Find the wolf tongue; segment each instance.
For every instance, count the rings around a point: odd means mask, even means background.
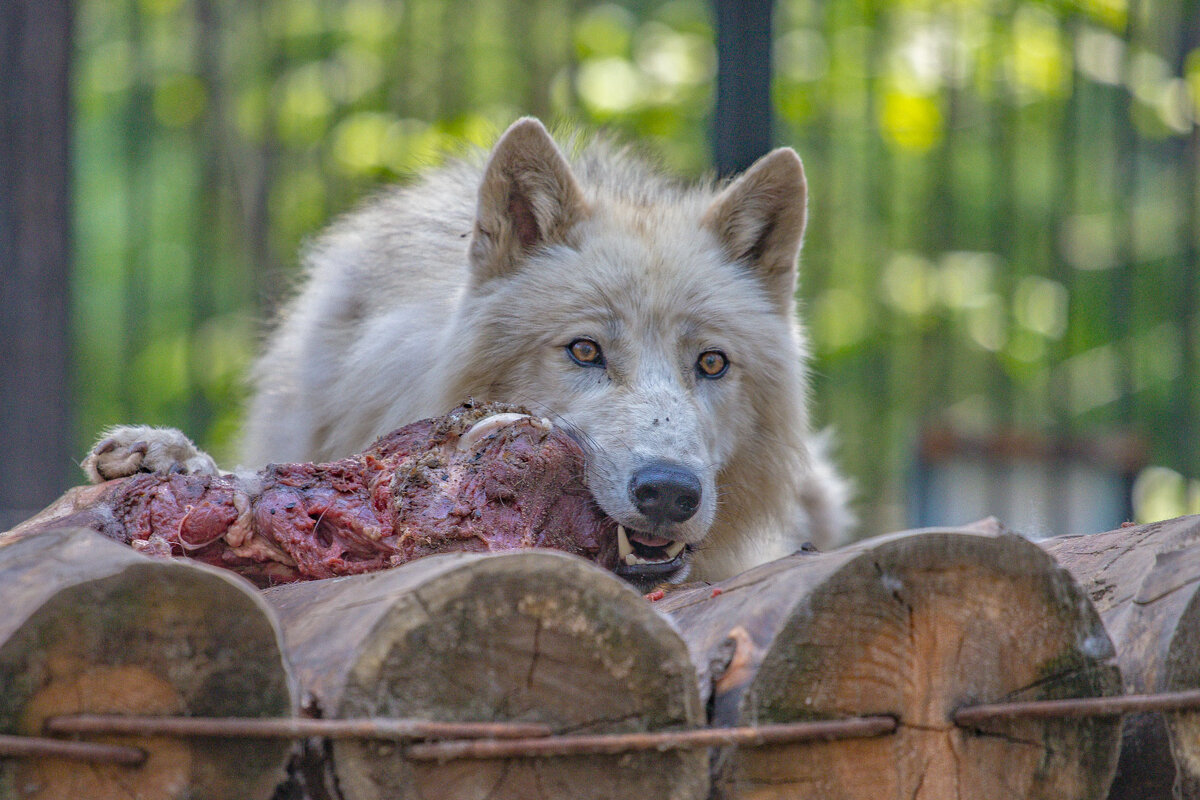
[[[629,532],[628,537],[631,541],[642,545],[646,547],[657,548],[665,547],[671,544],[673,540],[665,538],[658,538],[635,532]]]

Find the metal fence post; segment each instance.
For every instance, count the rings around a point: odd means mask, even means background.
[[[73,10],[70,0],[8,0],[0,5],[0,531],[26,513],[41,508],[63,490],[71,467],[71,435],[68,313],[70,248],[69,147],[71,37]]]
[[[719,175],[726,176],[742,171],[772,147],[771,61],[773,0],[714,0],[717,26],[717,51],[718,59],[716,105],[713,122],[713,147],[715,167]]]

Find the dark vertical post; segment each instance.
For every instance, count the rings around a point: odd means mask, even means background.
[[[771,79],[772,18],[773,0],[714,0],[716,14],[718,62],[717,95],[713,126],[714,164],[719,175],[729,175],[743,170],[772,146]]]
[[[69,171],[69,75],[73,13],[70,0],[6,0],[0,4],[0,531],[26,511],[40,509],[62,491],[72,465],[69,379],[69,330],[68,309],[70,246]]]

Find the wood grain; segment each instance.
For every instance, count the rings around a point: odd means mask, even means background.
[[[703,664],[713,725],[739,725],[891,714],[900,722],[897,734],[879,738],[722,752],[715,767],[717,798],[882,798],[1104,798],[1116,759],[1117,723],[1110,719],[993,722],[970,730],[954,726],[949,715],[960,706],[993,701],[1107,695],[1121,689],[1112,647],[1096,613],[1070,578],[1038,547],[1014,535],[973,530],[928,530],[882,537],[827,554],[798,553],[720,584],[669,596],[657,604],[680,625],[698,663]]]
[[[265,604],[248,583],[227,572],[190,563],[150,559],[90,531],[66,530],[0,541],[0,707],[0,734],[40,735],[45,718],[78,713],[185,714],[201,716],[287,716],[296,712],[294,682],[283,659],[281,637]],[[94,800],[184,800],[269,797],[282,776],[290,744],[286,741],[248,741],[100,735],[95,741],[140,747],[149,753],[145,766],[134,768],[51,759],[0,760],[0,797],[36,800],[87,798]]]

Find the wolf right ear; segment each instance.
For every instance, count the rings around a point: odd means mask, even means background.
[[[548,244],[567,243],[571,229],[588,211],[586,202],[566,159],[540,121],[526,117],[515,122],[496,143],[486,167],[479,192],[475,226],[470,246],[470,259],[475,280],[481,282],[509,273],[528,254]]]
[[[790,148],[778,148],[759,159],[743,174],[720,193],[703,216],[702,224],[714,234],[730,259],[743,265],[759,278],[771,297],[786,310],[790,310],[794,301],[797,262],[806,221],[806,183],[802,164],[797,154]]]

